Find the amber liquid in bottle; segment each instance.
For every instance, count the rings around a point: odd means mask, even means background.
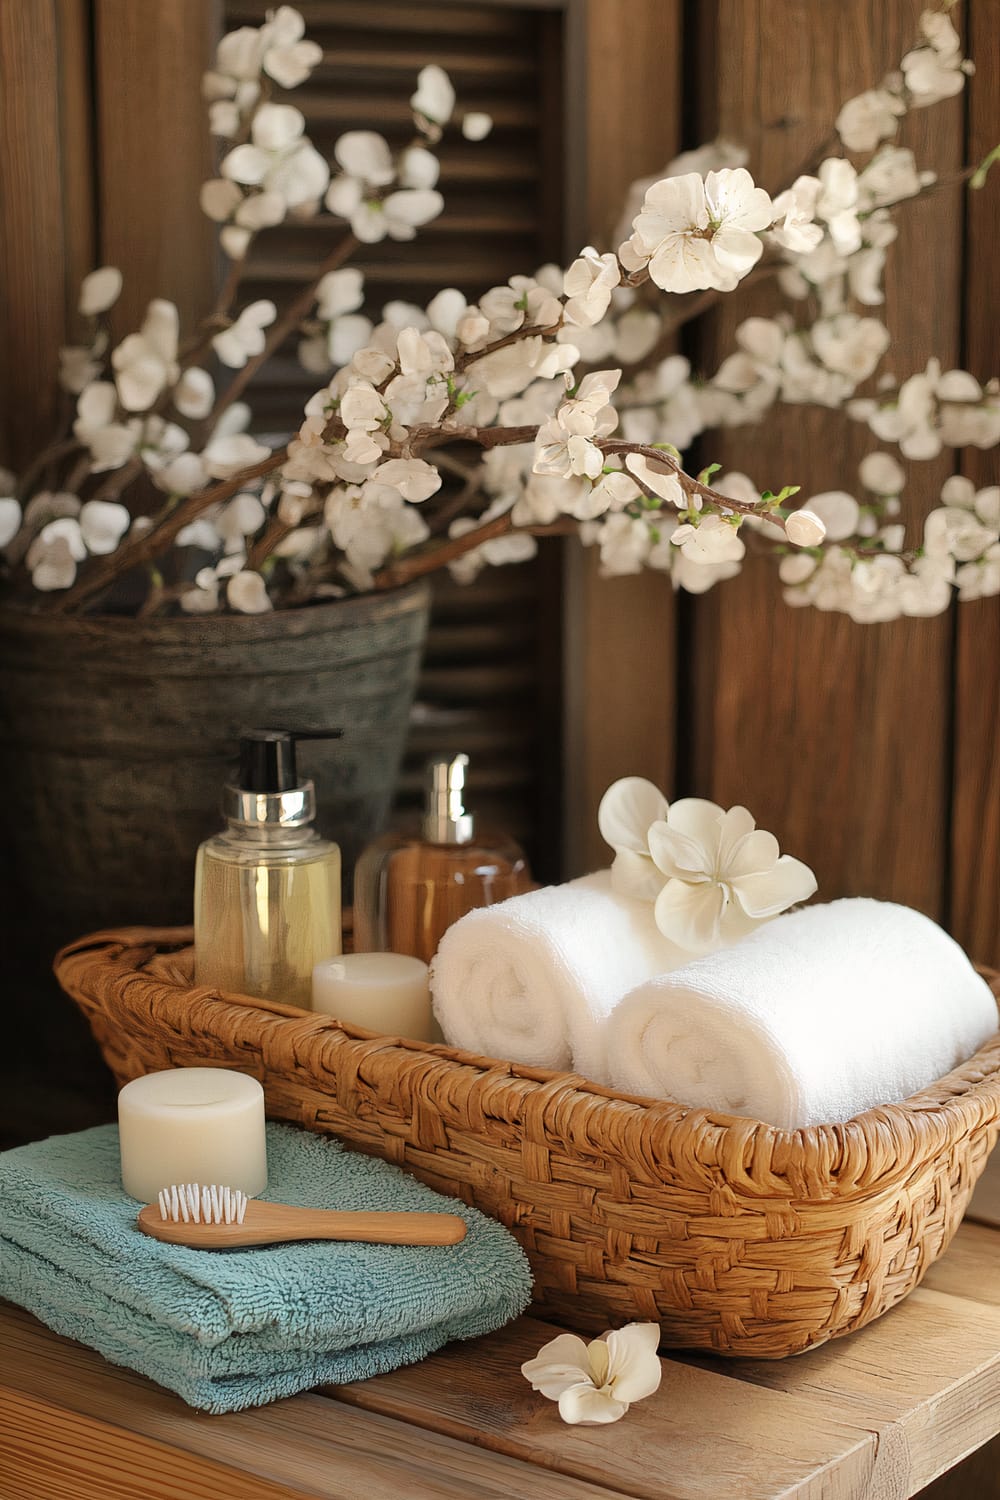
[[[411,955],[430,963],[446,929],[469,911],[499,902],[532,888],[531,874],[520,847],[513,840],[476,838],[470,842],[435,844],[407,834],[388,834],[364,851],[354,871],[354,944],[356,951],[385,951]]]

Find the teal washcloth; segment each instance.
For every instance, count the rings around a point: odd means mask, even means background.
[[[344,1384],[419,1360],[451,1340],[475,1337],[498,1328],[524,1310],[531,1296],[531,1273],[522,1251],[505,1228],[455,1200],[443,1198],[393,1166],[343,1149],[336,1140],[278,1124],[267,1125],[269,1200],[300,1206],[453,1212],[465,1218],[469,1232],[460,1244],[443,1247],[405,1247],[313,1242],[230,1251],[205,1251],[161,1244],[134,1227],[139,1205],[120,1188],[117,1128],[105,1126],[24,1146],[0,1155],[0,1295],[25,1307],[49,1326],[172,1389],[193,1405],[216,1413],[259,1405],[324,1382]]]

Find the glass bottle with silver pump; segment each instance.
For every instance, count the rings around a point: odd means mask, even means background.
[[[464,806],[469,763],[468,755],[434,757],[427,766],[424,814],[418,831],[390,832],[370,845],[359,858],[354,877],[354,944],[356,951],[387,951],[408,954],[430,962],[446,929],[468,911],[498,902],[531,888],[531,875],[521,847],[510,837],[477,836],[473,816]]]
[[[342,951],[341,918],[341,859],[338,845],[320,837],[313,826],[316,810],[313,782],[297,778],[295,742],[304,738],[335,738],[340,732],[256,730],[241,737],[239,782],[224,787],[222,808],[227,829],[201,844],[197,855],[195,879],[195,958],[197,983],[309,1008],[313,965]]]

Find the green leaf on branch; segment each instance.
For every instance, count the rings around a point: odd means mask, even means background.
[[[461,410],[463,406],[475,398],[478,393],[477,391],[466,390],[459,393],[455,399],[455,404],[456,410]]]
[[[970,188],[978,190],[985,186],[988,174],[991,167],[1000,161],[1000,144],[997,144],[980,163],[970,180]]]
[[[699,483],[707,486],[715,473],[721,471],[722,465],[716,462],[705,466],[699,473],[697,477]]]
[[[672,444],[668,442],[662,442],[649,445],[652,448],[666,452],[679,463],[681,462],[681,455],[679,450]]]

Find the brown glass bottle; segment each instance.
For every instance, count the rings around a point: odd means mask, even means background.
[[[354,946],[356,951],[389,951],[431,961],[445,930],[470,910],[494,904],[532,888],[530,871],[521,849],[511,838],[476,837],[473,819],[463,805],[468,756],[433,759],[428,768],[427,807],[419,833],[390,832],[368,847],[357,862],[354,880]]]

